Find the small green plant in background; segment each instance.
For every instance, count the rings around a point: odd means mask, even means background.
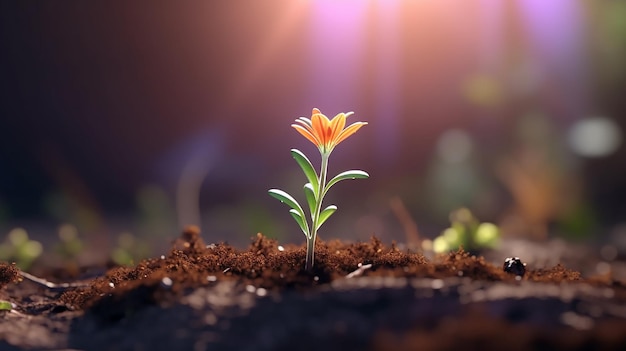
[[[346,127],[346,118],[354,112],[339,113],[330,121],[319,109],[313,108],[311,119],[303,117],[296,119],[296,123],[290,125],[317,147],[321,155],[321,163],[319,175],[315,170],[308,158],[299,149],[291,149],[291,154],[303,171],[308,181],[304,186],[305,197],[310,210],[310,223],[301,205],[290,194],[278,189],[270,189],[269,194],[291,207],[289,212],[304,233],[307,243],[307,251],[305,269],[311,270],[314,263],[314,251],[317,232],[321,225],[338,209],[334,204],[322,209],[322,202],[329,189],[338,182],[347,179],[368,178],[369,176],[366,172],[359,170],[351,170],[340,173],[327,182],[327,172],[329,156],[336,146],[363,126],[367,124],[366,122],[356,122]]]
[[[43,250],[42,244],[37,241],[29,239],[27,231],[22,228],[15,228],[9,232],[4,242],[0,246],[0,260],[11,262],[15,262],[18,267],[22,270],[28,270],[36,259],[42,254]]]
[[[64,262],[75,262],[77,258],[82,251],[84,246],[83,242],[79,236],[78,230],[76,226],[69,224],[62,224],[58,229],[58,234],[60,242],[56,245],[55,250]]]
[[[82,239],[80,238],[78,228],[72,224],[67,223],[59,225],[58,233],[59,242],[55,244],[54,249],[55,254],[60,260],[64,268],[69,274],[78,275],[80,271],[80,257],[85,245]]]
[[[492,223],[478,221],[468,208],[461,208],[452,212],[450,215],[451,226],[443,231],[441,235],[434,239],[433,244],[433,251],[437,253],[443,253],[456,250],[462,247],[466,250],[471,251],[489,248],[495,248],[498,243],[500,234],[498,226]]]
[[[122,232],[117,239],[117,245],[113,250],[111,254],[111,260],[118,265],[130,266],[139,260],[149,256],[151,249],[145,240],[140,240],[134,236],[129,232]]]

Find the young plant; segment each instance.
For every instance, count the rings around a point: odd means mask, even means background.
[[[498,245],[500,233],[498,226],[492,223],[478,221],[469,209],[465,208],[461,208],[454,211],[450,214],[450,218],[451,226],[443,231],[441,235],[434,239],[433,244],[433,250],[437,253],[443,253],[456,250],[462,247],[466,250],[472,251],[476,251],[490,248],[494,248]]]
[[[361,170],[351,170],[340,173],[327,182],[327,172],[329,157],[336,146],[366,124],[366,122],[356,122],[346,127],[346,118],[354,112],[339,113],[330,121],[319,109],[313,108],[311,119],[303,117],[296,119],[296,123],[290,125],[317,147],[321,155],[321,164],[319,173],[317,173],[310,161],[299,149],[291,149],[291,154],[303,171],[308,181],[304,186],[304,191],[310,214],[310,223],[301,205],[290,194],[278,189],[270,189],[269,194],[291,207],[289,211],[305,235],[307,243],[307,250],[305,268],[311,270],[314,263],[314,251],[317,232],[323,223],[337,210],[337,206],[331,205],[322,210],[322,203],[326,194],[331,187],[340,181],[347,179],[368,178],[369,174]]]
[[[4,242],[0,244],[0,260],[9,261],[14,261],[21,270],[28,270],[34,262],[43,252],[43,245],[38,241],[32,240],[30,239],[26,230],[22,228],[15,228],[9,232]]]
[[[146,241],[136,237],[129,232],[122,232],[117,239],[117,247],[112,251],[111,256],[112,261],[117,264],[123,266],[131,266],[136,262],[143,258],[148,257],[150,250],[150,248]]]

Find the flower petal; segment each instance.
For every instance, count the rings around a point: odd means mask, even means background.
[[[341,142],[353,134],[364,125],[367,125],[367,122],[355,122],[349,126],[340,133],[335,141],[335,145],[339,144]]]
[[[343,129],[344,129],[346,120],[346,116],[344,113],[340,113],[335,116],[331,122],[330,127],[331,131],[330,132],[330,137],[329,139],[332,144],[336,144],[336,140]]]
[[[298,117],[300,118],[296,119],[296,122],[301,122],[299,123],[305,124],[309,126],[313,125],[312,124],[311,120],[309,118],[303,117]]]
[[[306,123],[308,122],[301,119],[297,119],[296,121],[295,119],[295,123],[300,125],[302,126],[310,132],[312,133],[314,132],[312,127],[310,123]]]
[[[321,142],[319,146],[325,146],[328,141],[326,136],[328,128],[330,122],[326,116],[319,112],[313,114],[311,118],[313,131],[313,134],[317,136],[320,141]],[[314,109],[312,111],[318,111],[320,110]]]
[[[302,126],[297,124],[292,124],[291,126],[295,129],[302,135],[310,141],[315,145],[319,147],[321,143],[321,141],[312,133],[308,130]]]

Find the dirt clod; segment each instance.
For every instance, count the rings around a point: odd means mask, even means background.
[[[20,279],[19,271],[14,263],[10,264],[4,262],[0,262],[0,289],[8,284],[18,282]]]

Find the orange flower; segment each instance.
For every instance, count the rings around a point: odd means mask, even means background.
[[[316,108],[313,108],[311,119],[303,117],[296,119],[297,124],[290,125],[315,145],[317,146],[322,154],[328,154],[341,142],[354,133],[368,122],[356,122],[345,128],[346,120],[353,112],[343,113],[338,113],[331,121]]]

